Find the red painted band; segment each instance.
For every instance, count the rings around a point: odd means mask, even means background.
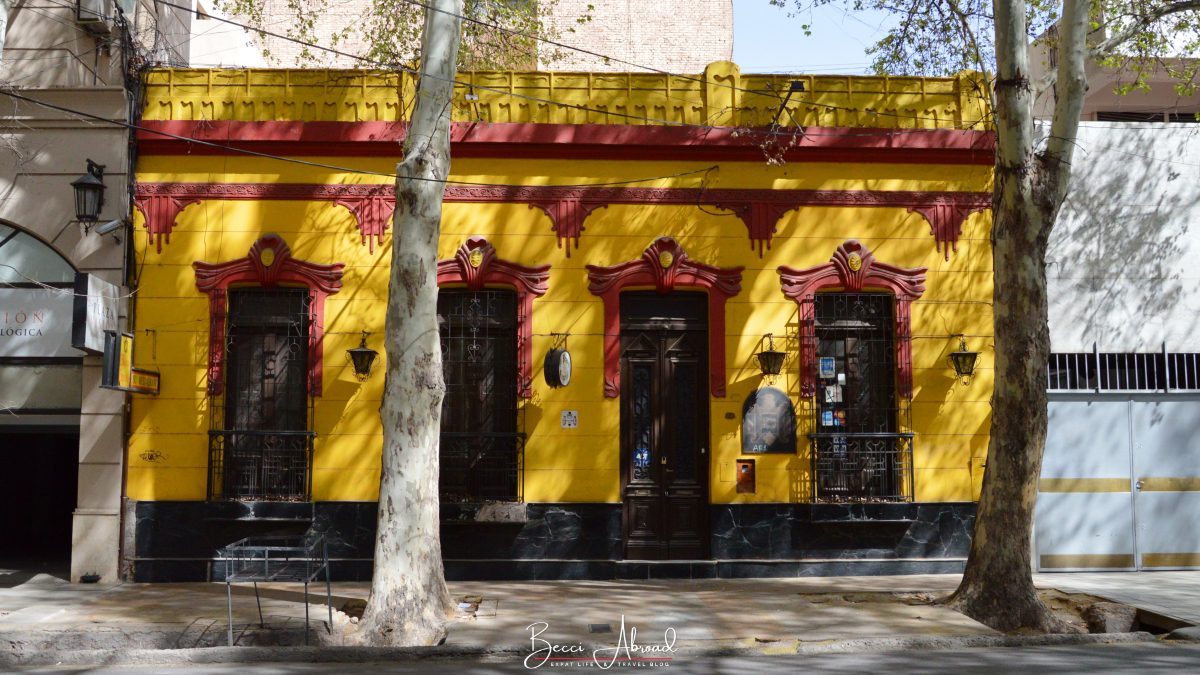
[[[938,129],[897,129],[820,127],[771,133],[765,130],[721,127],[513,123],[459,123],[452,125],[452,145],[455,158],[521,158],[591,160],[763,161],[768,154],[790,161],[991,165],[996,134],[989,131]],[[143,121],[137,135],[140,155],[227,155],[245,149],[284,156],[398,157],[408,124],[397,122],[199,121],[195,120]],[[201,145],[155,132],[230,146],[222,148]]]

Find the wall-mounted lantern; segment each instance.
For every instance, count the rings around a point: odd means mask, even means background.
[[[964,335],[960,334],[951,337],[958,337],[960,340],[959,350],[952,352],[949,356],[949,361],[955,372],[957,378],[965,382],[969,381],[973,375],[977,359],[979,353],[967,349]]]
[[[756,354],[759,361],[761,370],[763,375],[776,375],[780,374],[786,356],[786,352],[776,350],[773,341],[773,334],[769,333],[763,336],[768,343],[768,348]]]
[[[88,225],[96,222],[104,203],[104,192],[106,188],[103,179],[105,165],[96,164],[92,159],[87,159],[87,173],[71,183],[74,190],[77,220]]]
[[[366,341],[368,335],[368,331],[363,331],[361,341],[358,347],[346,350],[352,363],[355,375],[360,382],[365,380],[370,374],[378,352],[368,347]]]

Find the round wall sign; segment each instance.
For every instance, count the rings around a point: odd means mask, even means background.
[[[551,350],[547,353],[544,363],[544,373],[546,381],[551,387],[561,387],[566,386],[570,383],[572,372],[572,361],[570,353],[566,349],[556,348]]]

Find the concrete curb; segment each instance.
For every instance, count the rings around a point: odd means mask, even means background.
[[[358,647],[311,647],[295,646],[273,647],[219,647],[176,649],[103,649],[22,651],[17,644],[0,635],[0,640],[7,642],[9,651],[0,655],[0,666],[81,665],[178,665],[234,663],[342,663],[409,662],[426,660],[519,661],[529,653],[528,646],[467,647],[451,646],[395,648]],[[678,645],[676,658],[698,657],[797,654],[814,655],[818,654],[915,650],[943,650],[988,647],[1017,647],[1063,645],[1116,644],[1155,642],[1156,638],[1148,633],[1014,636],[901,636],[830,641],[815,643],[800,641],[763,642],[753,646],[725,643],[716,645],[700,642]]]

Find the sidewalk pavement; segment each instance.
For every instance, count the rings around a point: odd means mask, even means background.
[[[724,580],[457,582],[449,584],[452,597],[468,604],[449,628],[447,649],[528,653],[534,637],[559,645],[615,645],[624,625],[626,637],[636,627],[638,644],[661,644],[672,637],[684,649],[744,649],[797,651],[797,646],[849,641],[905,639],[926,645],[944,638],[965,640],[997,638],[996,632],[947,608],[920,603],[882,602],[870,594],[904,592],[941,596],[955,590],[960,575],[915,575],[911,576]],[[0,569],[0,639],[27,652],[44,649],[185,648],[226,645],[226,587],[219,583],[80,585],[44,573],[24,580]],[[1037,586],[1110,598],[1192,623],[1200,623],[1200,572],[1036,575]],[[303,642],[304,610],[302,585],[294,584],[259,584],[263,615],[271,631],[257,631],[258,613],[252,586],[235,586],[233,615],[238,645],[265,644],[264,635],[291,635],[290,644]],[[367,598],[367,583],[334,583],[334,611],[349,601]],[[324,585],[312,585],[309,611],[315,629],[325,629]]]

